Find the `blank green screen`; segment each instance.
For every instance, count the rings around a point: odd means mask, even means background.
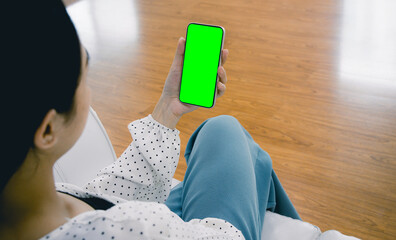
[[[214,101],[217,78],[217,73],[222,44],[223,33],[223,29],[220,27],[195,24],[189,24],[187,29],[185,53],[181,80],[180,95],[180,101],[186,103],[206,107],[213,107]]]

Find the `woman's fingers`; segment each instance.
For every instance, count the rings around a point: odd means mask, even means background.
[[[225,84],[227,83],[227,79],[226,72],[223,66],[220,66],[218,69],[218,74],[220,78],[220,83],[221,81],[224,85]]]
[[[221,97],[225,92],[226,88],[226,85],[220,82],[218,82],[217,91],[217,97]]]
[[[217,96],[220,97],[225,93],[227,80],[226,72],[223,66],[225,63],[228,57],[229,52],[228,49],[223,49],[221,53],[221,65],[218,69],[219,80],[217,84]]]
[[[228,57],[229,52],[228,49],[223,49],[221,55],[221,65],[222,67],[225,63]]]
[[[178,41],[176,51],[172,65],[173,66],[182,66],[182,60],[184,55],[185,47],[185,38],[181,37],[180,37]]]
[[[219,80],[217,84],[217,93],[218,97],[222,96],[224,93],[226,89],[226,85],[225,85],[227,81],[227,78],[225,70],[223,66],[220,66],[218,70]]]

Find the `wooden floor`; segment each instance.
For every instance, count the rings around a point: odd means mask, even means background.
[[[210,117],[223,114],[234,115],[251,134],[256,142],[272,156],[274,168],[301,216],[304,220],[320,227],[322,231],[333,229],[364,239],[396,239],[396,35],[395,0],[348,0],[342,1],[318,0],[203,0],[191,1],[171,0],[165,1],[143,0],[84,0],[68,7],[83,42],[91,56],[89,81],[93,94],[92,105],[102,120],[118,155],[132,140],[127,128],[128,123],[151,113],[159,97],[173,58],[178,37],[185,35],[185,28],[189,22],[200,22],[221,25],[226,29],[225,47],[230,53],[226,68],[228,79],[226,94],[218,100],[214,109],[200,109],[183,117],[177,126],[181,133],[182,157],[190,135],[201,122]],[[181,157],[175,177],[182,180],[186,169],[185,158]]]

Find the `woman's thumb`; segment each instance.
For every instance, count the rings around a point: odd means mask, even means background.
[[[174,58],[173,65],[176,64],[181,64],[184,55],[185,45],[185,39],[182,37],[180,37],[178,41],[178,43],[175,56]]]

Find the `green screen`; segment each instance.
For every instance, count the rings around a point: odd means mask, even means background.
[[[210,108],[213,107],[217,80],[217,71],[219,64],[219,60],[221,51],[223,35],[223,30],[221,27],[195,24],[189,24],[187,28],[185,53],[181,80],[180,95],[180,101],[186,103]]]

